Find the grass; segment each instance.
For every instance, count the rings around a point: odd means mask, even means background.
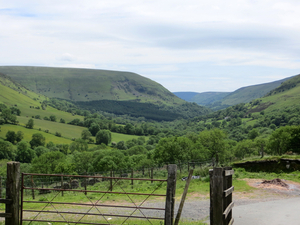
[[[288,180],[293,181],[300,183],[300,173],[299,171],[295,171],[290,173],[276,173],[258,172],[248,172],[243,168],[238,168],[233,170],[235,170],[234,178],[237,179],[242,179],[246,178],[255,179],[262,179],[271,180],[276,178]]]
[[[135,100],[139,99],[142,102],[162,102],[167,105],[173,105],[173,103],[184,103],[184,101],[176,97],[161,85],[149,79],[134,73],[114,71],[85,69],[65,68],[35,67],[9,66],[0,66],[0,72],[5,74],[34,92],[42,94],[49,97],[53,97],[75,101],[88,101],[105,99],[112,100]]]
[[[6,137],[6,133],[9,131],[13,131],[17,132],[18,131],[22,131],[24,134],[24,140],[28,142],[32,139],[32,135],[35,133],[42,133],[42,134],[45,138],[47,143],[51,141],[56,144],[69,144],[73,141],[70,139],[65,138],[61,137],[58,137],[53,134],[48,133],[34,129],[28,129],[22,126],[7,124],[1,126],[0,138],[5,139]]]
[[[51,141],[55,144],[69,144],[72,142],[72,138],[81,138],[81,133],[86,127],[77,126],[56,122],[46,120],[34,119],[34,129],[28,129],[23,126],[28,122],[29,118],[25,117],[17,117],[21,125],[15,125],[7,124],[1,125],[0,138],[5,139],[7,131],[22,131],[24,134],[24,140],[28,142],[32,139],[32,134],[37,133],[41,133],[46,139],[46,143]],[[134,138],[136,139],[140,136],[133,135],[129,135],[117,133],[112,132],[112,141],[118,143],[116,142],[130,140]],[[62,133],[62,137],[55,136],[56,131]],[[89,143],[89,147],[95,147],[95,145]],[[145,137],[146,142],[150,137]],[[49,130],[49,133],[46,133],[45,130]],[[96,138],[92,137],[94,140]]]
[[[77,138],[81,138],[81,133],[84,129],[88,129],[85,127],[83,127],[66,124],[57,122],[47,121],[49,120],[34,119],[34,129],[35,129],[39,130],[41,128],[42,131],[49,130],[49,132],[55,134],[55,132],[61,132],[62,136],[68,138],[68,139]],[[25,125],[28,121],[28,118],[23,117],[19,117],[18,119],[21,125]]]

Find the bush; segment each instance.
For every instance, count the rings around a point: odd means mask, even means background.
[[[202,167],[194,170],[194,175],[197,176],[204,177],[209,176],[209,169],[211,168],[207,167]]]
[[[60,132],[57,132],[56,131],[55,136],[60,137],[62,136]]]

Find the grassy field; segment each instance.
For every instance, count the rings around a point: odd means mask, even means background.
[[[40,95],[25,89],[23,86],[19,88],[12,85],[15,85],[13,83],[7,84],[11,87],[4,86],[0,81],[0,103],[6,104],[9,107],[15,106],[20,109],[22,117],[31,117],[36,115],[40,115],[42,119],[46,116],[48,117],[52,115],[56,115],[57,119],[63,118],[67,123],[76,118],[82,120],[85,118],[82,116],[77,116],[79,115],[72,116],[72,114],[62,111],[60,111],[49,106],[44,110],[41,109],[41,102],[47,99],[44,95]],[[40,109],[35,108],[40,106]],[[22,121],[22,118],[18,119]],[[12,89],[13,86],[15,89]]]
[[[72,138],[81,138],[81,132],[88,128],[83,127],[66,124],[44,120],[34,119],[34,129],[28,129],[23,126],[28,122],[29,118],[23,117],[18,117],[19,122],[20,120],[20,125],[16,125],[6,124],[1,126],[0,138],[5,139],[7,131],[22,131],[24,134],[24,140],[29,142],[32,138],[32,134],[37,133],[42,133],[45,138],[47,143],[51,141],[56,144],[69,144],[72,142]],[[140,136],[133,135],[129,135],[117,133],[112,132],[112,142],[126,141],[135,138],[137,139]],[[56,131],[57,132],[61,133],[62,137],[55,136]],[[96,145],[89,144],[89,147],[92,147]],[[145,137],[146,141],[150,138],[149,137]],[[45,130],[49,130],[49,133],[46,133]],[[95,137],[91,137],[94,139],[95,141]]]
[[[42,133],[42,134],[45,138],[47,143],[51,141],[56,144],[69,144],[73,141],[70,139],[65,138],[61,137],[58,137],[53,134],[44,132],[45,131],[40,131],[36,129],[28,129],[22,126],[6,124],[1,126],[0,138],[5,139],[6,137],[6,133],[9,131],[13,131],[17,132],[18,131],[22,131],[24,134],[24,140],[28,142],[32,139],[32,135],[35,133]]]

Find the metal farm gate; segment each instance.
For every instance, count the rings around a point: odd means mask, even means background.
[[[25,224],[29,225],[37,222],[71,224],[91,224],[95,225],[118,224],[136,224],[136,220],[145,220],[147,224],[161,224],[172,225],[174,217],[174,208],[176,181],[176,165],[168,165],[168,179],[150,179],[119,177],[114,177],[75,175],[42,174],[26,173],[22,173],[21,180],[21,201],[20,224]],[[143,182],[147,182],[147,191],[143,190],[136,192],[132,192],[133,182],[139,183]],[[150,202],[149,197],[161,198],[165,199],[165,205],[157,206],[155,202]],[[166,186],[166,192],[162,193],[158,193],[161,186]],[[65,197],[69,197],[67,201]]]

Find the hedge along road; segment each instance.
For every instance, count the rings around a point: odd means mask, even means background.
[[[300,197],[296,198],[290,198],[264,202],[260,202],[244,205],[234,206],[233,210],[234,225],[300,225],[300,211],[299,213],[300,205]]]

